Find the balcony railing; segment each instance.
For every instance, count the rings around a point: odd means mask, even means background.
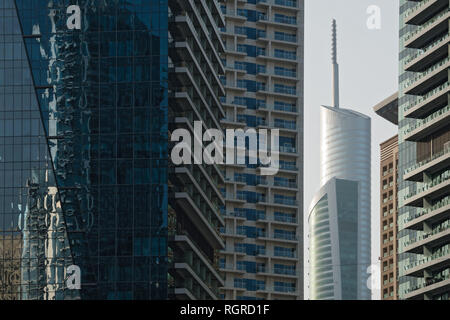
[[[420,56],[425,55],[428,51],[432,49],[441,43],[447,40],[450,36],[450,34],[447,33],[444,37],[440,38],[425,48],[423,49],[418,50],[418,52],[405,61],[405,65],[409,64],[411,62],[416,59]]]
[[[280,146],[279,149],[280,152],[289,153],[297,153],[297,149],[295,147],[287,146]]]
[[[277,34],[276,32],[273,39],[275,40],[289,42],[293,42],[293,43],[297,42],[297,37],[295,35],[285,34]]]
[[[411,15],[418,11],[420,9],[426,4],[430,2],[432,0],[423,0],[413,7],[407,10],[404,15],[405,16],[405,20]]]
[[[424,166],[433,161],[449,153],[450,153],[450,146],[448,146],[448,147],[439,152],[434,154],[430,157],[415,164],[408,168],[404,171],[404,175],[405,175],[419,168]]]
[[[278,128],[286,129],[291,130],[296,130],[296,124],[295,122],[281,121],[274,121],[273,127]]]
[[[274,274],[284,275],[288,275],[295,276],[296,274],[296,270],[294,269],[278,268],[274,268],[273,271]]]
[[[291,199],[275,198],[274,199],[274,203],[279,204],[285,205],[296,206],[298,204],[296,200]]]
[[[416,99],[404,108],[404,110],[405,112],[421,103],[425,101],[429,98],[447,89],[447,88],[450,84],[450,82],[447,82],[443,84],[424,95]]]
[[[295,53],[283,52],[279,52],[275,51],[273,57],[276,58],[290,60],[297,60],[297,57]]]
[[[444,249],[446,250],[441,250],[435,253],[428,257],[421,259],[418,260],[409,264],[404,267],[405,271],[422,265],[430,262],[440,258],[446,256],[450,254],[450,249]]]
[[[276,5],[280,5],[290,7],[297,7],[297,1],[295,0],[275,0],[274,2]],[[266,2],[268,1],[263,1]]]
[[[433,113],[427,117],[421,120],[417,120],[414,124],[410,126],[404,131],[404,135],[408,135],[408,134],[425,125],[431,121],[436,119],[438,117],[446,113],[450,110],[450,106],[448,104],[447,106]]]
[[[408,246],[418,242],[426,239],[430,237],[445,231],[449,229],[450,227],[450,221],[448,220],[439,225],[431,231],[431,232],[420,235],[415,238],[411,239],[410,240],[405,242],[405,246]]]
[[[407,294],[427,287],[434,284],[441,282],[445,280],[450,279],[450,269],[448,268],[447,268],[439,274],[439,275],[429,279],[425,280],[424,280],[420,283],[405,290],[404,293]]]
[[[439,209],[450,204],[450,196],[446,196],[446,197],[442,199],[431,207],[429,208],[417,211],[416,214],[410,216],[403,221],[406,223],[407,223],[413,220],[430,213],[434,212]]]
[[[416,192],[412,192],[406,195],[404,199],[405,200],[406,200],[421,193],[425,192],[430,189],[450,179],[450,170],[447,170],[440,175],[434,178],[431,183],[426,183],[421,187],[418,188]]]
[[[420,73],[415,77],[409,81],[405,83],[404,87],[405,89],[410,87],[418,82],[418,81],[432,73],[450,61],[450,57],[447,57],[447,58],[443,60],[432,66],[425,71],[421,73]]]
[[[293,241],[297,240],[297,238],[295,234],[281,233],[276,233],[276,231],[273,235],[273,238],[276,239],[286,240]]]
[[[409,35],[405,37],[405,42],[407,42],[407,41],[421,32],[440,19],[444,16],[450,11],[448,9],[444,11],[430,20],[426,23],[419,27],[414,31],[409,34]]]
[[[284,181],[276,180],[278,181],[274,181],[273,185],[278,187],[295,188],[293,189],[297,188],[297,184],[296,182],[288,181]]]

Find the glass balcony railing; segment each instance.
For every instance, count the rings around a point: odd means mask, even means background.
[[[443,249],[445,250],[440,250],[430,256],[420,259],[409,264],[404,267],[405,271],[422,265],[430,262],[440,258],[446,256],[450,254],[450,249]]]
[[[290,275],[295,276],[296,274],[296,273],[295,269],[279,268],[274,268],[273,271],[274,274],[286,275]]]
[[[407,294],[414,291],[425,288],[431,285],[441,282],[445,280],[450,279],[450,269],[448,268],[439,273],[439,274],[435,276],[425,280],[425,279],[421,282],[405,290],[404,293]]]
[[[417,120],[414,125],[409,126],[409,128],[404,131],[405,136],[406,135],[425,125],[446,113],[450,110],[450,106],[449,105],[433,113],[427,117],[421,120]]]
[[[421,193],[425,192],[430,189],[450,179],[450,170],[447,170],[438,176],[432,179],[431,183],[426,183],[422,186],[417,188],[416,192],[412,192],[405,196],[404,200],[406,200]]]
[[[285,24],[296,25],[297,23],[297,19],[294,17],[289,17],[285,16],[281,17],[279,16],[275,16],[273,20],[274,22],[279,23]]]
[[[449,9],[446,9],[438,15],[433,18],[426,23],[419,27],[414,31],[410,33],[410,34],[406,36],[405,41],[406,42],[424,30],[437,21],[447,14],[449,11]]]
[[[424,55],[429,51],[440,44],[447,40],[450,36],[450,34],[447,33],[444,37],[440,38],[425,48],[423,49],[418,50],[418,52],[406,60],[405,61],[405,65],[409,64],[411,62],[416,59],[420,56]]]
[[[404,15],[406,20],[406,18],[407,18],[419,10],[425,5],[429,3],[430,3],[431,0],[423,0],[416,5],[406,11]]]
[[[273,57],[281,59],[292,60],[297,60],[297,57],[295,53],[285,52],[283,52],[275,51]]]
[[[275,86],[273,92],[278,93],[292,95],[297,95],[295,86],[294,88],[282,86]]]
[[[276,232],[273,234],[273,238],[276,239],[286,240],[293,241],[297,240],[297,239],[295,234],[287,233]]]
[[[447,58],[443,60],[432,66],[425,71],[419,74],[409,81],[407,81],[404,85],[404,87],[405,89],[410,87],[418,82],[418,81],[434,72],[441,67],[446,64],[450,61],[450,57],[447,57]]]
[[[297,256],[294,252],[286,251],[274,251],[274,256],[279,257],[292,258],[296,258]]]
[[[413,165],[405,170],[404,173],[405,175],[421,167],[422,167],[438,158],[439,158],[449,153],[450,153],[450,146],[448,146],[441,151],[432,155],[432,156]]]
[[[297,205],[297,201],[293,199],[279,198],[275,198],[273,203],[285,205],[295,206]]]
[[[273,287],[275,292],[290,293],[294,293],[295,291],[295,287],[290,286],[286,286],[276,285]]]
[[[238,212],[226,212],[222,215],[232,217],[246,218],[246,216],[245,212],[241,212],[237,211]]]
[[[296,223],[297,219],[296,218],[292,216],[280,215],[275,214],[274,217],[274,221],[281,222],[292,223]]]
[[[424,215],[434,212],[439,209],[450,204],[450,196],[447,196],[429,208],[417,211],[414,215],[410,215],[407,219],[404,220],[405,223],[407,223]]]
[[[297,112],[297,107],[292,105],[275,104],[274,106],[274,110],[280,111],[291,112]]]
[[[297,153],[297,149],[295,147],[289,146],[280,146],[279,149],[280,152],[289,153]]]
[[[284,164],[280,162],[280,169],[285,170],[294,171],[298,171],[298,169],[296,165],[286,164]]]
[[[274,37],[272,38],[275,40],[287,42],[291,42],[293,43],[297,42],[297,38],[296,35],[285,34],[281,33],[275,33]]]
[[[277,5],[285,6],[289,7],[293,7],[296,8],[297,6],[297,1],[295,0],[276,0],[273,2]],[[268,1],[263,1],[266,2]]]
[[[425,101],[431,97],[440,93],[445,90],[447,90],[447,88],[450,84],[449,82],[447,82],[443,84],[424,95],[416,99],[405,107],[404,110],[406,112],[410,109]]]
[[[296,71],[292,70],[280,69],[275,69],[274,72],[275,75],[288,77],[295,78],[297,77]]]
[[[273,127],[277,128],[281,128],[291,130],[296,130],[296,124],[295,122],[287,121],[274,121]]]
[[[297,183],[292,181],[291,181],[278,180],[274,181],[273,185],[279,187],[293,188],[297,188]]]
[[[408,246],[418,242],[426,239],[430,237],[445,231],[449,229],[450,227],[450,220],[448,220],[440,224],[436,227],[430,232],[429,233],[425,233],[416,237],[405,242],[405,246]]]

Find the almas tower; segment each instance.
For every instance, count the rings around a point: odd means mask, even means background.
[[[339,70],[337,59],[336,21],[333,20],[333,37],[332,52],[333,74],[333,106],[321,106],[320,119],[321,132],[320,137],[321,188],[315,195],[311,204],[308,217],[310,242],[309,248],[310,278],[310,299],[333,299],[337,300],[370,299],[370,291],[367,286],[367,269],[370,265],[371,252],[370,247],[370,159],[371,121],[369,117],[352,110],[340,108],[339,103]]]

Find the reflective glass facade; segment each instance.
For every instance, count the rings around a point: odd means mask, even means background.
[[[312,210],[317,204],[322,194],[327,193],[330,213],[331,239],[333,258],[332,266],[329,261],[328,267],[333,267],[333,277],[337,284],[333,284],[332,279],[327,279],[324,283],[329,285],[327,295],[311,286],[311,299],[331,299],[347,299],[370,300],[370,291],[367,285],[368,274],[367,269],[371,264],[370,258],[371,254],[370,236],[371,232],[370,221],[370,211],[371,193],[370,182],[371,178],[370,169],[371,162],[370,155],[371,119],[367,116],[352,110],[338,107],[322,106],[320,115],[321,123],[321,187],[311,204]],[[311,274],[317,274],[321,268],[319,263],[311,266]],[[320,250],[320,246],[310,247],[310,257],[318,256],[315,250]],[[311,231],[315,230],[313,225]]]
[[[167,295],[168,249],[167,220],[168,186],[168,1],[119,0],[109,1],[25,1],[1,0],[0,5],[0,253],[0,298],[17,299],[165,299]],[[77,265],[81,271],[81,290],[67,288],[68,266]],[[72,14],[66,10],[73,3],[81,8],[80,29],[70,29],[67,22]]]
[[[360,272],[358,266],[358,251],[361,245],[358,235],[358,222],[360,214],[358,207],[358,197],[361,182],[355,181],[331,178],[318,192],[313,200],[309,216],[310,234],[310,245],[309,249],[310,265],[310,300],[349,300],[366,299],[365,293],[358,292]]]

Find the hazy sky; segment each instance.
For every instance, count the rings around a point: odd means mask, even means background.
[[[305,118],[304,180],[305,190],[305,231],[308,231],[307,218],[309,205],[316,191],[320,188],[319,161],[319,105],[331,105],[331,21],[334,17],[337,21],[338,39],[338,62],[340,66],[340,106],[364,113],[372,118],[372,261],[377,264],[380,249],[379,232],[379,144],[396,134],[396,127],[374,113],[372,107],[398,90],[398,53],[399,5],[398,0],[305,0],[305,92],[304,96]],[[377,30],[369,30],[366,23],[369,17],[366,11],[370,5],[377,5],[381,10],[381,28]],[[305,287],[305,298],[308,298],[308,288]],[[307,266],[304,272],[309,272]],[[379,293],[373,298],[379,298]],[[305,260],[307,254],[305,249]]]

